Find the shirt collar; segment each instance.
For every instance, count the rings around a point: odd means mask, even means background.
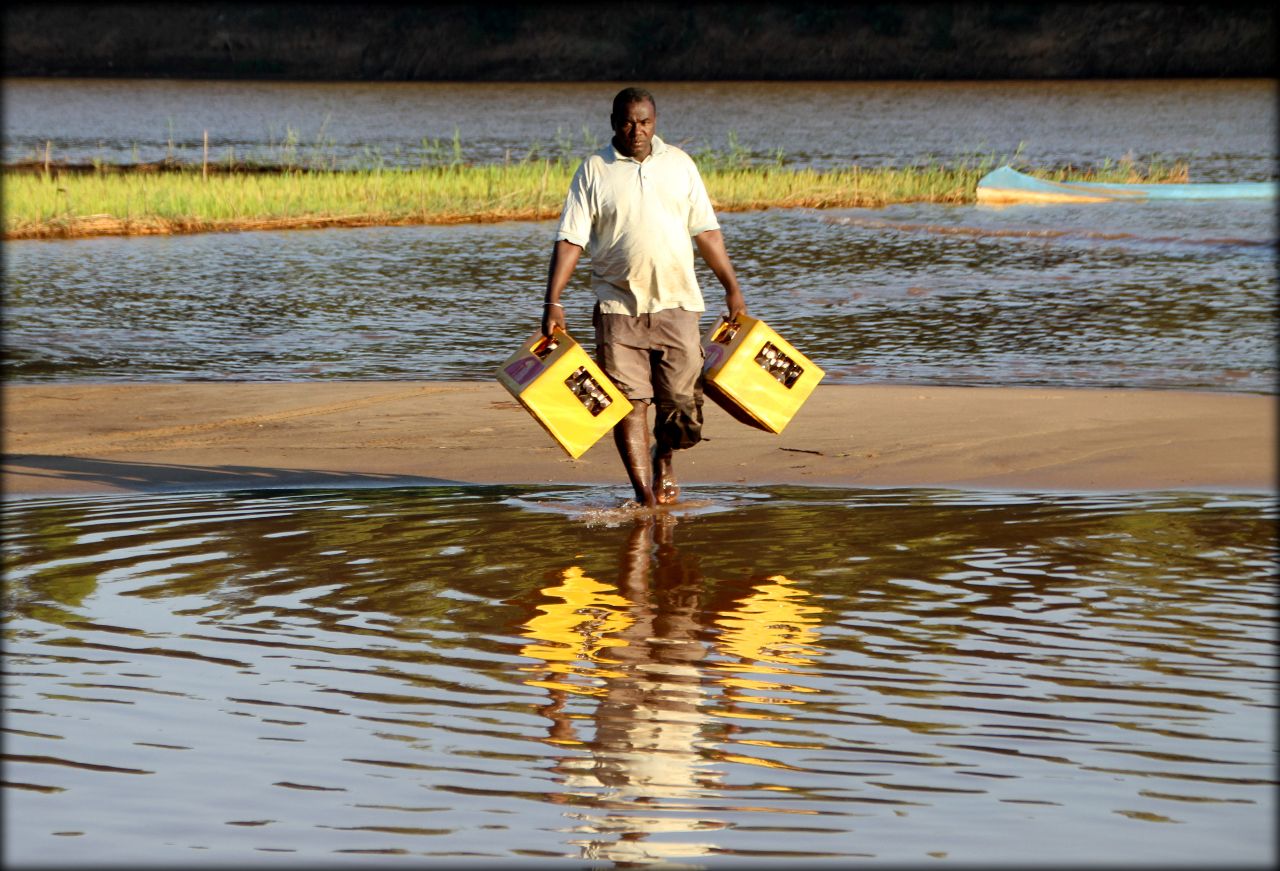
[[[651,140],[651,157],[656,157],[661,155],[668,150],[668,146],[656,133]],[[615,160],[626,161],[640,163],[633,158],[623,155],[617,149],[611,139],[608,147],[612,152]]]

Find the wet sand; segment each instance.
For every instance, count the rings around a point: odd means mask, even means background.
[[[497,382],[379,382],[223,383],[188,384],[8,385],[3,391],[5,497],[272,487],[405,485],[448,482],[534,484],[610,483],[627,490],[620,463],[607,436],[576,461],[569,458]],[[677,472],[686,484],[735,483],[1090,491],[1174,490],[1276,492],[1276,396],[1175,391],[821,385],[781,436],[744,427],[708,401],[704,443],[677,456]]]

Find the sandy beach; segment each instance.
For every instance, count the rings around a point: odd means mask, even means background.
[[[3,487],[5,497],[272,487],[409,485],[446,482],[543,484],[614,483],[628,489],[610,438],[602,439],[579,460],[571,460],[497,382],[167,383],[163,384],[9,385],[3,391],[4,454]],[[821,385],[780,436],[744,427],[708,401],[704,443],[677,457],[683,483],[736,483],[1089,491],[1206,490],[1275,492],[1276,398],[1272,396],[1176,391]]]

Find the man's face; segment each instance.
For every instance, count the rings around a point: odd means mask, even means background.
[[[614,143],[619,152],[638,161],[642,161],[648,157],[651,152],[651,141],[655,131],[656,113],[652,104],[647,100],[630,103],[623,115],[611,115],[611,122],[614,132]]]

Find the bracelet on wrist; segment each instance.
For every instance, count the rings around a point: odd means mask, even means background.
[[[563,305],[557,302],[545,302],[544,307],[550,306],[554,306],[563,309],[564,307]]]

